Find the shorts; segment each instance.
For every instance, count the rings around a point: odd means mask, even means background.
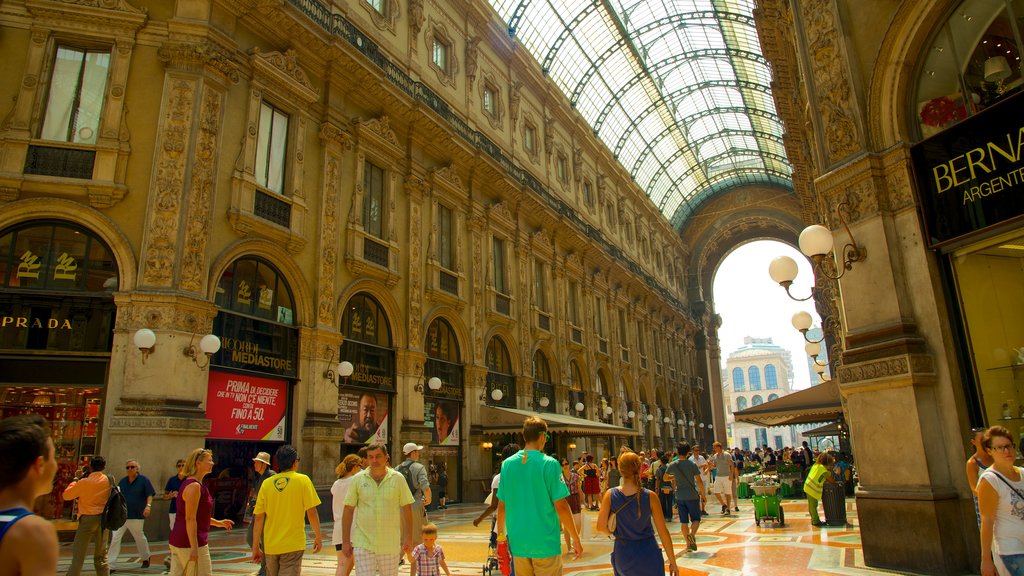
[[[701,519],[701,509],[699,497],[698,499],[686,500],[676,500],[676,505],[678,510],[680,523],[684,524],[688,524],[691,522],[699,522]]]
[[[731,495],[732,489],[732,482],[730,476],[718,476],[713,483],[713,493],[718,494]]]

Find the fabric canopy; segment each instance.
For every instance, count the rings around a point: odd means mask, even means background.
[[[733,416],[737,422],[744,422],[764,426],[778,426],[835,421],[843,418],[843,412],[837,383],[833,379],[812,387],[797,391],[774,400],[740,411],[734,412]]]
[[[832,422],[807,431],[806,431],[801,434],[805,437],[824,437],[835,436],[837,437],[841,435],[841,430],[840,426],[841,422]]]
[[[550,432],[569,433],[578,436],[639,436],[639,432],[631,429],[561,414],[553,413],[541,413],[525,410],[483,405],[481,409],[481,415],[482,433],[487,434],[500,434],[522,432],[524,418],[531,416],[538,416],[545,420]]]

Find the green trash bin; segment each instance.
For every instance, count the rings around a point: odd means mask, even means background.
[[[780,485],[779,492],[780,497],[790,497],[793,493],[793,487],[789,484],[784,483]]]
[[[750,497],[749,484],[745,482],[738,484],[737,491],[737,497],[742,499],[746,499]]]

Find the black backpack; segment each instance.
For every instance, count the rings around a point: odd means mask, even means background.
[[[101,515],[101,525],[103,529],[110,530],[116,530],[122,527],[126,523],[127,517],[127,502],[118,485],[115,484],[111,476],[106,475],[111,487],[108,499]]]
[[[404,477],[411,492],[415,499],[418,490],[414,486],[412,471],[412,466],[418,463],[410,460],[399,465],[397,469]]]

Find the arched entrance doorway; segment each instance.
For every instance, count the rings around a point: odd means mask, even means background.
[[[462,457],[463,419],[465,398],[464,385],[464,371],[458,342],[450,323],[442,318],[436,318],[427,329],[424,346],[428,357],[424,371],[424,379],[428,381],[435,377],[441,381],[441,387],[436,390],[424,386],[424,424],[431,428],[431,444],[427,453],[433,483],[445,473],[447,477],[447,498],[460,501],[463,472]]]
[[[338,418],[345,430],[341,448],[341,456],[358,451],[361,446],[371,443],[389,443],[391,438],[389,416],[392,412],[396,387],[396,365],[390,323],[381,305],[371,294],[362,292],[353,296],[346,305],[342,318],[341,331],[345,337],[340,350],[340,358],[353,364],[353,373],[346,383],[339,389]]]

